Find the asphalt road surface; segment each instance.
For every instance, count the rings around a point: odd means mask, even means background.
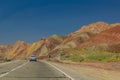
[[[46,64],[43,62],[36,62],[20,61],[15,61],[13,62],[0,64],[0,80],[71,80],[67,77],[61,72],[57,70],[51,66],[47,64]]]

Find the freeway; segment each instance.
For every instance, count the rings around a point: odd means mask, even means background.
[[[69,78],[64,74],[53,67],[43,62],[32,62],[19,60],[17,61],[9,62],[4,64],[0,64],[0,80],[72,80]]]

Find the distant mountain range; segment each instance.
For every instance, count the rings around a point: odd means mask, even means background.
[[[92,51],[105,51],[112,52],[116,53],[116,54],[120,52],[120,23],[110,24],[108,24],[104,22],[95,22],[97,23],[90,24],[82,27],[78,30],[65,36],[62,36],[54,35],[50,37],[44,38],[38,41],[31,44],[29,44],[23,41],[17,41],[16,43],[8,45],[3,46],[2,44],[0,47],[0,59],[27,59],[29,56],[34,54],[40,58],[44,58],[49,57],[59,59],[60,56],[65,55],[68,53],[72,54],[71,55],[75,53],[80,54],[81,51],[87,49],[85,50]]]

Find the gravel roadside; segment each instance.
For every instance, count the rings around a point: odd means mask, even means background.
[[[86,75],[82,74],[71,68],[71,66],[67,66],[64,64],[52,62],[47,62],[56,67],[68,75],[74,79],[72,80],[99,80],[97,79],[96,79],[93,77]]]
[[[93,67],[89,66],[80,65],[76,64],[78,65],[72,64],[68,64],[53,62],[48,62],[55,66],[59,68],[66,73],[72,77],[76,80],[120,80],[120,71],[113,70],[109,70],[98,68]]]

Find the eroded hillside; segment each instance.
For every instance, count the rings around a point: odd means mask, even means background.
[[[104,50],[108,50],[116,52],[120,52],[120,25],[116,26],[107,30],[103,31],[99,34],[93,37],[87,41],[78,46],[78,48],[90,48],[90,47],[94,49],[98,48],[99,50],[99,48]]]
[[[76,56],[82,60],[86,57],[87,57],[89,50],[99,50],[115,52],[120,52],[120,31],[120,25],[119,23],[113,24],[109,24],[102,22],[98,22],[96,23],[90,24],[82,27],[78,30],[65,36],[60,36],[54,35],[50,37],[44,38],[43,38],[40,40],[31,44],[29,44],[23,41],[17,41],[16,43],[4,46],[1,45],[0,48],[0,59],[20,59],[27,59],[29,56],[34,54],[35,55],[39,58],[44,58],[50,56],[48,57],[55,58],[60,58],[62,55],[62,59],[67,56],[67,57],[71,57],[76,59]],[[84,49],[87,49],[88,52],[84,51]]]

